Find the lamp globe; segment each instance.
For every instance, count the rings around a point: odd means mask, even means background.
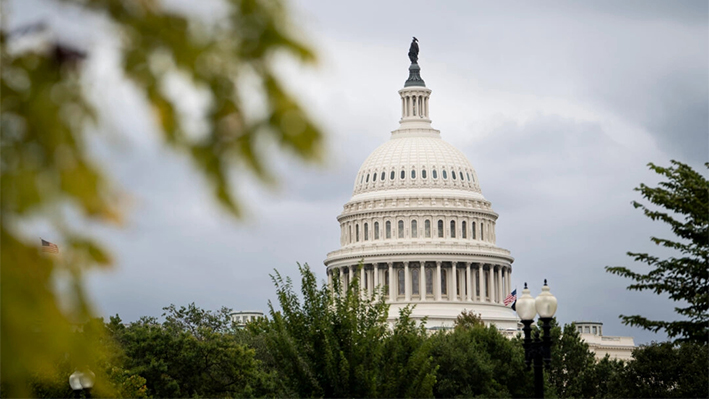
[[[83,387],[81,381],[83,374],[83,373],[79,371],[76,371],[70,375],[69,378],[69,383],[72,390],[79,390],[83,389]]]
[[[549,318],[553,317],[557,309],[557,299],[550,293],[550,289],[547,284],[547,280],[545,278],[544,282],[544,286],[542,287],[542,291],[537,297],[535,301],[536,312],[543,318]]]
[[[533,320],[537,313],[535,305],[535,299],[531,295],[526,282],[524,288],[522,292],[522,296],[517,300],[516,311],[521,320]]]

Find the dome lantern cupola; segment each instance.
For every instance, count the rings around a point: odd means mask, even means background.
[[[416,128],[431,128],[429,114],[429,98],[432,91],[426,87],[424,82],[420,75],[420,68],[418,64],[418,56],[419,48],[417,43],[418,41],[414,36],[408,53],[411,63],[409,70],[409,76],[404,85],[404,88],[398,91],[401,97],[401,107],[402,115],[400,121],[401,125],[401,129]]]

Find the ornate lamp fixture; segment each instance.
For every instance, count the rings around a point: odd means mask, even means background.
[[[544,398],[543,367],[549,368],[551,360],[551,338],[550,334],[551,322],[557,308],[557,299],[552,295],[545,279],[541,294],[538,295],[536,299],[532,297],[526,283],[521,297],[517,300],[516,309],[517,313],[523,324],[525,356],[525,361],[528,369],[533,362],[534,366],[534,376],[535,398]],[[537,330],[533,340],[531,334],[531,326],[537,313],[540,317],[539,318],[543,332],[543,340]]]

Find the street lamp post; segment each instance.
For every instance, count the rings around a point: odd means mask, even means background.
[[[85,398],[90,399],[91,397],[91,389],[93,388],[95,375],[94,373],[87,369],[86,372],[79,371],[77,370],[69,376],[69,383],[74,393],[74,398],[80,398],[83,390]]]
[[[525,362],[528,369],[533,362],[534,368],[534,376],[535,398],[544,398],[543,366],[549,369],[551,358],[551,338],[550,334],[551,322],[557,308],[557,300],[550,292],[545,278],[541,294],[536,299],[532,297],[526,283],[521,297],[517,300],[516,309],[517,313],[523,324],[524,340],[523,345],[525,349]],[[534,339],[532,339],[531,326],[537,313],[540,317],[539,318],[543,332],[543,340],[540,336],[539,330],[535,334]]]

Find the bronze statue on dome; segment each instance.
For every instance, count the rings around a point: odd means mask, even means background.
[[[417,64],[418,58],[419,48],[417,43],[418,41],[417,37],[413,37],[410,48],[408,54],[410,60],[412,64]]]

